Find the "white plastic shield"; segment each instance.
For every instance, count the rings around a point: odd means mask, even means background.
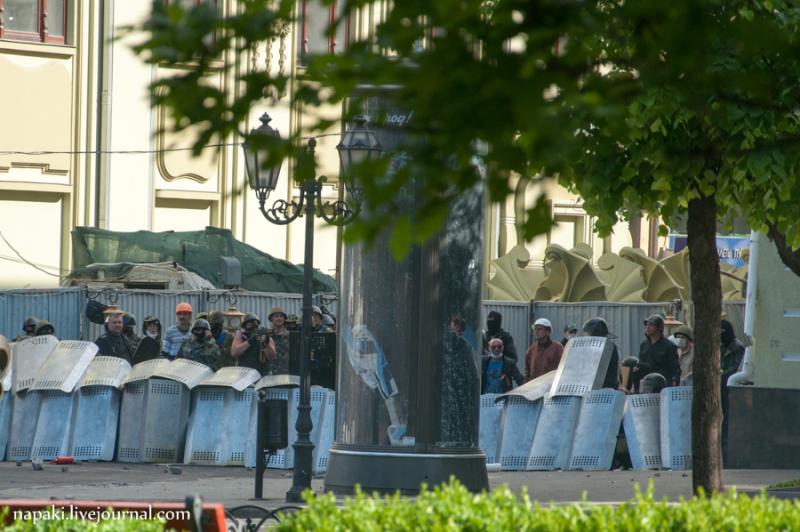
[[[152,376],[177,381],[184,385],[190,390],[206,379],[212,376],[214,372],[211,368],[204,364],[196,361],[182,358],[178,358],[169,363],[167,366],[161,366]]]
[[[327,390],[327,398],[324,407],[323,416],[319,432],[319,443],[314,447],[313,454],[313,470],[314,474],[321,474],[326,471],[328,462],[330,449],[333,445],[335,428],[336,392],[333,390]]]
[[[583,398],[578,424],[575,431],[570,460],[570,469],[576,470],[599,471],[608,471],[611,467],[615,449],[624,411],[625,401],[625,394],[621,391],[610,389],[602,389],[588,392]]]
[[[77,394],[72,392],[66,393],[57,389],[47,389],[29,392],[41,395],[41,404],[32,446],[31,459],[51,460],[57,457],[70,454],[69,446],[72,435],[74,415],[77,403]]]
[[[633,468],[637,470],[661,469],[660,426],[660,393],[631,395],[627,397],[623,425],[627,444]]]
[[[498,439],[500,431],[500,420],[503,408],[502,401],[497,402],[498,394],[482,394],[480,398],[479,439],[479,446],[486,456],[487,463],[496,463],[498,460]]]
[[[164,358],[158,358],[135,364],[123,381],[123,385],[148,379],[155,375],[159,370],[168,366],[171,362]]]
[[[573,396],[556,396],[545,400],[542,409],[533,439],[528,460],[527,470],[545,470],[564,469],[568,468],[571,446],[581,406],[581,397]]]
[[[98,346],[92,342],[64,340],[57,344],[38,371],[34,382],[30,390],[43,390],[60,391],[64,393],[71,393],[75,388],[84,374],[98,350]]]
[[[11,428],[8,441],[7,456],[8,461],[25,461],[30,460],[32,447],[41,404],[41,395],[37,392],[19,392],[14,395]]]
[[[261,377],[260,373],[255,369],[244,367],[224,367],[219,370],[198,384],[198,386],[206,386],[229,387],[239,392],[244,390],[258,381]]]
[[[499,446],[499,460],[503,470],[526,470],[530,451],[544,400],[529,401],[522,396],[508,396],[503,407],[501,418],[501,432]]]
[[[49,355],[58,343],[58,339],[54,336],[50,335],[28,338],[14,343],[12,350],[12,357],[13,375],[14,381],[13,388],[15,392],[20,392],[25,391],[33,385],[39,370],[45,362]]]
[[[118,357],[102,356],[95,356],[78,385],[78,389],[90,386],[98,386],[111,387],[117,389],[121,388],[125,379],[132,369],[130,364],[124,359]]]
[[[572,339],[567,345],[560,362],[550,392],[550,396],[582,396],[591,390],[600,388],[603,384],[613,350],[613,343],[606,338],[585,336]]]
[[[96,385],[85,385],[81,384],[77,392],[78,401],[71,445],[71,453],[76,460],[87,461],[113,461],[116,444],[122,392],[116,386]],[[127,365],[126,360],[114,358],[120,361]],[[96,357],[93,364],[99,359],[108,357]],[[120,383],[124,376],[119,378]]]
[[[5,458],[7,446],[11,429],[11,421],[13,409],[13,402],[14,396],[13,392],[7,391],[9,392],[0,392],[0,462]]]
[[[660,432],[662,467],[675,470],[691,469],[692,464],[691,431],[691,417],[692,387],[687,386],[665,388],[661,391],[660,420]]]
[[[266,375],[256,382],[255,389],[258,390],[265,388],[288,387],[299,387],[300,383],[299,375],[279,374],[277,375]]]

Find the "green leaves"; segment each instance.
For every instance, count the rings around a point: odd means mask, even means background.
[[[572,531],[642,530],[721,531],[745,529],[762,530],[793,530],[800,526],[800,507],[793,501],[770,497],[764,494],[754,497],[742,495],[732,490],[722,495],[700,496],[676,503],[655,499],[652,482],[644,493],[636,486],[631,500],[618,506],[593,504],[584,502],[568,505],[543,505],[530,499],[524,487],[518,495],[504,485],[494,489],[489,493],[472,494],[453,478],[449,483],[431,489],[424,486],[416,498],[402,497],[398,494],[388,496],[368,495],[357,488],[355,495],[338,504],[333,494],[315,495],[309,489],[304,495],[307,505],[305,509],[282,516],[278,529],[284,531],[348,530],[358,532],[438,530],[443,531],[468,531],[489,530],[498,532],[523,530]]]

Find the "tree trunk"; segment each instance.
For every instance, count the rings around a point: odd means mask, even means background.
[[[696,494],[701,487],[707,494],[721,491],[723,487],[722,477],[721,424],[720,351],[721,293],[719,260],[716,245],[716,229],[717,205],[714,196],[694,199],[689,202],[687,227],[692,297],[694,305],[694,341],[692,421],[693,487]]]

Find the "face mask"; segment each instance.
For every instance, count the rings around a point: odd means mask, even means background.
[[[576,334],[574,333],[568,333],[566,336],[567,339],[572,339],[576,337]]]
[[[145,334],[147,334],[147,336],[154,339],[157,338],[158,334],[157,332],[151,332],[149,331]]]
[[[686,347],[687,343],[687,339],[685,338],[676,338],[676,342],[675,340],[676,345],[680,348],[682,348]]]
[[[222,324],[212,324],[211,328],[211,332],[213,336],[217,337],[222,330]]]
[[[206,331],[202,330],[193,333],[194,338],[198,340],[202,340],[205,336],[205,332]]]

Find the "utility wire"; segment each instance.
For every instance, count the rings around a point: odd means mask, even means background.
[[[192,147],[180,147],[176,148],[150,149],[120,150],[75,150],[71,151],[45,150],[26,151],[10,150],[0,151],[0,155],[23,155],[30,156],[53,155],[82,155],[105,154],[135,155],[159,153],[190,151],[195,149]],[[232,147],[240,146],[240,143],[219,143],[215,144],[209,144],[201,147],[201,149],[213,148]],[[339,132],[312,136],[300,137],[300,140],[308,140],[314,138],[318,138],[334,136],[340,136]]]
[[[51,276],[60,278],[60,274],[55,274],[44,269],[35,264],[23,257],[17,249],[12,246],[10,242],[6,239],[4,235],[0,231],[0,237],[11,250],[25,263],[39,271],[46,274]]]

